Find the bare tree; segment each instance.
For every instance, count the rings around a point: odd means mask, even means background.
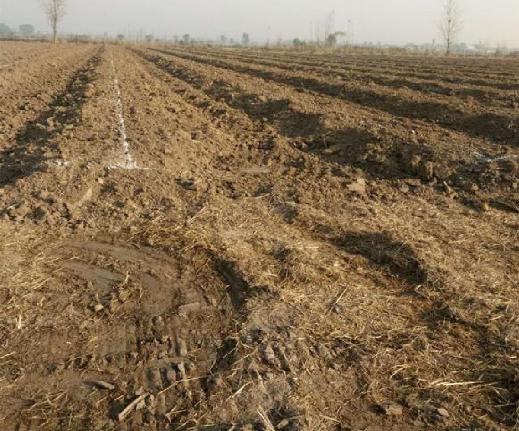
[[[321,23],[317,22],[315,24],[316,45],[319,46],[320,46],[320,24]]]
[[[326,16],[324,24],[324,38],[325,46],[329,46],[330,35],[334,34],[333,33],[334,26],[335,22],[335,13],[336,12],[332,11]]]
[[[354,29],[354,24],[352,20],[348,20],[347,25],[346,36],[345,34],[346,40],[346,44],[349,45],[353,45],[355,36],[353,35],[355,34]]]
[[[66,11],[66,0],[40,0],[44,10],[47,20],[51,27],[53,32],[53,42],[56,43],[57,41],[58,27],[64,16]]]
[[[441,37],[442,37],[446,46],[446,54],[450,55],[453,45],[456,41],[459,34],[462,30],[463,24],[460,11],[456,0],[445,0],[444,6],[442,14],[438,25]]]

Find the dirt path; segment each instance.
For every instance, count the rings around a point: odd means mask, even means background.
[[[502,208],[474,209],[464,199],[483,200],[487,194],[508,196],[517,172],[503,170],[511,157],[498,162],[499,177],[476,191],[467,191],[454,181],[463,171],[459,152],[450,159],[456,171],[440,181],[440,158],[450,153],[440,144],[430,161],[438,172],[426,178],[402,165],[388,148],[401,143],[405,127],[379,112],[348,105],[333,97],[297,92],[291,87],[146,51],[107,46],[90,51],[57,89],[51,103],[53,128],[42,114],[35,124],[47,124],[37,139],[23,132],[9,142],[9,151],[2,159],[1,208],[1,246],[0,277],[7,282],[0,287],[1,326],[0,419],[3,428],[20,430],[229,429],[337,430],[346,429],[427,430],[477,428],[509,431],[517,424],[517,369],[519,214]],[[334,137],[351,145],[341,153],[324,152],[340,142],[317,143],[332,130],[359,130]],[[374,167],[374,159],[360,160],[368,144],[378,144],[391,162]],[[28,156],[13,152],[13,146],[44,152],[28,169],[16,169]],[[389,130],[373,142],[360,139],[373,122]],[[464,177],[471,184],[488,178],[495,166]],[[469,148],[484,150],[484,140]],[[427,136],[437,138],[440,132],[432,129]]]

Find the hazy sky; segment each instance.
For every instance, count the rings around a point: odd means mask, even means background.
[[[321,32],[324,31],[324,18],[331,10],[335,11],[335,30],[346,30],[349,19],[353,24],[355,42],[372,41],[399,44],[409,42],[422,43],[438,39],[437,23],[442,7],[442,0],[68,0],[68,12],[61,26],[63,32],[94,34],[128,34],[128,30],[154,34],[159,36],[189,33],[195,38],[214,39],[223,34],[230,38],[240,39],[242,32],[249,32],[252,41],[262,41],[269,37],[271,41],[296,38],[310,39],[310,23],[321,22]],[[463,13],[464,29],[460,39],[468,43],[486,42],[491,44],[504,43],[511,47],[519,47],[519,0],[458,0]],[[39,30],[48,30],[38,0],[0,0],[0,21],[16,28],[21,23],[31,23]]]

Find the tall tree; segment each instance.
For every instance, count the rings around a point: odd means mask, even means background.
[[[56,43],[57,42],[58,28],[59,25],[65,15],[66,11],[66,0],[41,0],[41,3],[48,22],[52,29],[53,33],[53,42]]]
[[[439,28],[440,34],[446,46],[446,54],[450,55],[454,43],[456,42],[457,38],[463,27],[463,23],[459,7],[458,8],[457,0],[446,0],[444,4],[443,11],[439,23]]]

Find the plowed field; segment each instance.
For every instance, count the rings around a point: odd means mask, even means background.
[[[519,65],[513,60],[346,54],[324,52],[184,47],[1,43],[0,69],[0,430],[322,430],[518,430],[519,420]]]

